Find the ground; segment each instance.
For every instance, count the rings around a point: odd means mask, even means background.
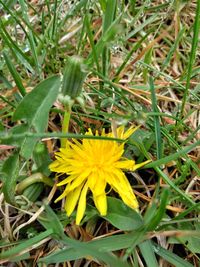
[[[1,266],[74,266],[115,266],[180,267],[199,266],[200,240],[199,218],[200,136],[199,128],[200,118],[200,87],[199,83],[200,67],[199,31],[200,23],[200,1],[186,1],[182,0],[166,1],[140,1],[94,0],[66,1],[56,0],[52,1],[0,0],[0,46],[1,50],[0,77],[0,160],[0,219],[1,249],[0,260]],[[131,127],[139,128],[126,139],[123,157],[138,163],[150,160],[146,165],[135,171],[123,170],[136,196],[139,206],[137,211],[124,204],[116,188],[107,184],[106,189],[108,211],[106,216],[101,216],[96,206],[90,190],[87,195],[87,207],[80,225],[76,225],[75,220],[78,207],[68,218],[64,208],[65,200],[55,203],[55,199],[64,191],[65,185],[57,188],[56,183],[66,178],[69,173],[60,175],[50,171],[49,164],[55,160],[55,153],[66,144],[66,136],[71,143],[84,142],[82,138],[90,127],[94,136],[98,131],[99,136],[91,138],[92,146],[106,142],[114,142],[118,147],[123,140],[116,133],[121,125],[127,130]],[[103,128],[107,135],[102,139]],[[108,140],[110,137],[119,139]]]

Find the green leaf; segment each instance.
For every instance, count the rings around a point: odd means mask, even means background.
[[[90,256],[106,263],[110,266],[121,267],[121,266],[126,267],[130,267],[126,261],[123,261],[110,253],[108,255],[107,251],[101,251],[101,247],[96,247],[96,245],[91,242],[81,242],[70,238],[65,236],[63,227],[57,215],[49,206],[45,206],[46,214],[43,214],[42,218],[39,219],[40,223],[47,229],[51,228],[53,231],[54,237],[58,239],[58,241],[68,246],[65,248],[44,258],[40,259],[40,261],[46,263],[46,264],[64,262],[68,260],[73,260],[81,258],[86,258]]]
[[[102,28],[103,33],[108,29],[114,20],[115,15],[116,11],[116,7],[117,1],[115,0],[110,1],[108,0],[105,7],[106,7],[105,12],[103,9],[104,14],[103,21],[103,30]]]
[[[33,246],[35,247],[40,246],[40,241],[48,237],[52,234],[52,229],[48,229],[50,230],[46,230],[46,231],[39,234],[37,236],[30,239],[21,241],[21,243],[13,247],[8,250],[5,251],[0,254],[0,259],[4,259],[9,258],[9,260],[13,260],[11,259],[16,256],[20,253],[21,254],[23,254],[32,249],[32,245]]]
[[[157,159],[163,158],[162,157],[162,141],[161,130],[159,118],[158,116],[154,116],[154,120],[155,134],[156,143]],[[149,80],[150,89],[151,93],[152,105],[153,112],[159,112],[157,105],[157,102],[155,90],[153,78],[150,75]]]
[[[39,218],[39,221],[43,226],[45,228],[48,230],[49,229],[53,229],[53,232],[56,237],[60,239],[62,239],[64,236],[64,230],[62,225],[58,217],[54,211],[47,205],[45,205],[45,213],[43,213],[42,217]]]
[[[30,93],[26,95],[17,108],[13,116],[13,121],[21,120],[24,119],[27,121],[28,125],[34,127],[34,129],[38,132],[43,132],[47,124],[48,118],[48,113],[58,94],[58,92],[60,84],[60,77],[58,76],[54,76],[52,77],[47,79],[43,81],[33,89]]]
[[[198,236],[197,234],[196,236],[192,236],[187,238],[186,236],[185,241],[188,242],[187,245],[188,249],[190,249],[192,253],[200,253],[200,235]],[[194,225],[196,229],[195,230],[200,232],[200,227],[199,223],[200,222],[194,224]],[[184,241],[184,238],[183,239]]]
[[[115,18],[116,13],[116,9],[117,1],[115,0],[114,0],[107,1],[106,6],[106,7],[103,18],[102,33],[103,36],[104,34],[112,24]],[[110,52],[107,46],[106,45],[102,51],[102,71],[105,76],[107,76],[107,72],[110,64]]]
[[[157,267],[159,266],[153,249],[152,242],[149,240],[147,240],[140,244],[139,245],[140,250],[143,257],[146,263],[147,267]]]
[[[171,180],[160,168],[156,167],[155,168],[156,172],[163,178],[165,182],[175,190],[175,193],[176,191],[179,195],[180,196],[185,200],[187,201],[190,206],[192,205],[190,204],[194,205],[195,203],[189,196],[173,183]]]
[[[165,249],[158,245],[154,243],[154,245],[153,247],[156,254],[157,254],[167,261],[173,265],[177,267],[191,267],[194,266],[185,260],[183,260],[183,259],[172,252],[166,249]]]
[[[51,161],[48,150],[45,143],[41,142],[37,143],[33,152],[33,157],[37,167],[37,171],[42,173],[48,176],[50,175],[50,171],[48,167]]]
[[[157,202],[157,197],[155,201],[153,198],[153,201],[149,203],[148,207],[145,212],[144,217],[143,217],[145,225],[151,224],[151,222],[153,219],[155,215],[157,210],[157,206],[158,206],[156,202]]]
[[[127,37],[125,37],[127,41],[129,38],[133,38],[136,33],[137,33],[143,29],[143,28],[149,24],[151,24],[156,21],[161,19],[157,16],[159,16],[158,12],[157,14],[155,14],[151,16],[147,19],[145,19],[143,23],[142,23],[137,27],[135,27],[135,29],[129,33],[128,33]]]
[[[85,244],[80,242],[78,242],[82,245],[80,246],[77,241],[77,249],[75,246],[72,248],[68,247],[61,250],[46,257],[40,259],[40,262],[47,264],[59,263],[77,259],[90,258],[96,259],[101,262],[105,262],[107,264],[104,266],[117,267],[130,267],[130,266],[127,262],[122,260],[123,259],[118,258],[113,254],[112,253],[102,252],[100,248],[97,249],[91,246],[85,242]],[[69,242],[65,242],[66,245],[69,246]]]
[[[18,176],[19,166],[19,157],[18,153],[14,153],[16,154],[11,155],[4,163],[1,170],[1,179],[3,182],[3,190],[4,196],[7,202],[13,204],[15,203],[15,198],[14,200],[15,193],[16,181]]]
[[[133,230],[137,229],[143,225],[143,222],[141,216],[134,210],[127,206],[120,200],[115,198],[109,197],[107,198],[108,204],[108,211],[106,216],[103,217],[110,222],[113,225],[119,229],[127,231]]]
[[[6,3],[6,4],[9,8],[13,7],[13,5],[18,1],[16,0],[7,0]]]
[[[169,238],[168,242],[171,244],[182,244],[193,253],[200,253],[200,227],[199,222],[195,222],[193,223],[185,221],[186,222],[181,222],[178,224],[178,228],[183,234],[179,236],[173,236]],[[189,235],[187,232],[191,232],[190,233]],[[184,232],[186,232],[186,233],[185,235]],[[177,230],[177,228],[174,229]],[[197,219],[198,221],[198,218]]]
[[[31,61],[29,57],[21,50],[17,42],[14,41],[7,30],[2,21],[1,19],[0,22],[0,34],[2,39],[6,44],[9,48],[12,53],[12,55],[15,59],[15,56],[23,66],[24,65],[25,69],[26,67],[33,75],[34,73],[34,71],[31,65]]]
[[[191,50],[189,58],[188,68],[187,71],[187,75],[186,84],[182,101],[180,116],[179,118],[182,119],[183,115],[184,115],[185,107],[188,95],[189,95],[190,83],[191,78],[192,74],[192,70],[194,65],[196,54],[198,53],[197,51],[199,39],[200,23],[200,1],[198,0],[197,3],[196,8],[196,12],[195,19],[193,27],[194,33],[193,31],[193,36]],[[197,61],[197,58],[196,59]]]
[[[120,25],[119,26],[119,22],[121,18],[121,16],[120,16],[113,21],[113,22],[101,37],[98,41],[96,45],[95,46],[96,56],[99,57],[103,50],[106,45],[113,41],[119,32],[123,30],[122,29]],[[86,61],[86,64],[88,64],[88,66],[92,66],[93,64],[93,50],[89,55]]]
[[[169,162],[177,159],[182,156],[184,157],[186,154],[193,150],[198,146],[200,145],[200,140],[199,140],[191,145],[185,147],[181,149],[177,152],[168,156],[166,156],[155,161],[149,163],[143,167],[144,169],[148,168],[152,168],[165,164]]]
[[[30,93],[26,95],[17,108],[13,116],[13,121],[21,120],[25,120],[28,125],[29,131],[34,131],[38,133],[44,132],[48,122],[48,114],[50,109],[57,97],[60,85],[60,76],[54,76],[43,81],[33,89]],[[27,139],[25,136],[21,145],[21,150],[20,154],[24,157],[28,159],[31,155],[34,147],[37,140],[36,138],[31,138]]]
[[[41,261],[47,264],[54,263],[63,262],[69,260],[73,260],[86,257],[90,255],[94,257],[107,263],[112,263],[108,266],[114,266],[114,267],[118,266],[123,267],[127,266],[127,262],[118,258],[118,264],[115,258],[113,260],[113,257],[107,258],[113,254],[106,254],[106,253],[126,248],[132,247],[134,243],[138,243],[145,238],[144,234],[139,231],[134,231],[127,234],[121,234],[109,237],[93,240],[89,242],[84,242],[82,243],[78,241],[69,239],[70,238],[65,237],[65,241],[59,240],[59,242],[63,242],[68,245],[68,247],[46,257],[41,259]]]
[[[155,229],[158,225],[164,216],[165,214],[167,202],[169,194],[169,188],[168,190],[167,188],[163,190],[161,195],[160,197],[160,201],[158,210],[155,212],[154,213],[153,219],[152,217],[150,222],[149,220],[149,225],[146,227],[148,227],[148,231],[152,231],[155,230]],[[158,202],[157,200],[156,202]],[[148,221],[148,218],[147,219]]]
[[[37,143],[37,139],[33,138],[25,138],[23,141],[22,146],[21,144],[20,155],[26,159],[29,159],[30,158],[33,151],[36,143]]]
[[[24,124],[17,125],[13,127],[7,132],[8,138],[4,140],[3,141],[2,143],[4,144],[17,146],[20,147],[23,143],[24,138],[23,137],[19,138],[20,137],[15,138],[15,134],[22,134],[28,131],[28,125],[24,123]]]
[[[6,53],[3,53],[4,58],[8,68],[16,84],[16,85],[18,88],[22,96],[25,96],[26,95],[26,91],[23,85],[21,78],[19,74],[14,66],[14,65],[9,57]]]
[[[29,252],[28,252],[26,253],[25,253],[19,256],[13,257],[11,261],[13,263],[19,262],[23,260],[29,259],[31,257]]]
[[[85,252],[81,250],[77,250],[73,248],[65,248],[65,249],[58,251],[47,256],[43,258],[41,258],[39,262],[40,262],[44,263],[48,265],[49,264],[58,263],[75,260],[82,258],[84,258],[85,254]]]
[[[135,230],[137,231],[133,231],[127,234],[122,234],[114,235],[110,237],[101,238],[101,239],[92,240],[91,243],[97,247],[101,248],[101,251],[116,251],[122,249],[131,247],[135,242],[134,238],[136,237],[137,239],[136,243],[137,242],[141,240],[144,240],[145,236],[142,236],[143,235],[143,231],[139,231]],[[142,232],[142,235],[141,234]]]
[[[105,12],[106,6],[106,0],[99,0],[99,2],[101,6],[102,11]]]
[[[163,62],[162,65],[161,70],[163,71],[167,66],[171,59],[179,44],[179,43],[183,36],[185,32],[186,28],[184,26],[178,33],[178,34],[175,41],[172,45],[169,52],[168,52],[167,56]]]

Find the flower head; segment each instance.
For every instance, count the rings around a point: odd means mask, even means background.
[[[56,185],[59,186],[66,185],[64,192],[55,200],[58,201],[65,197],[66,197],[65,208],[67,215],[70,216],[78,203],[76,219],[76,224],[80,223],[84,215],[86,207],[86,196],[89,189],[92,193],[94,202],[96,207],[102,216],[107,215],[107,202],[105,189],[108,183],[112,189],[117,192],[125,204],[134,209],[138,209],[138,203],[134,194],[131,186],[123,171],[124,170],[128,170],[133,171],[146,164],[148,161],[139,164],[135,164],[136,161],[123,158],[124,148],[124,142],[120,143],[111,140],[93,139],[85,139],[81,142],[73,139],[73,142],[67,141],[65,148],[60,148],[60,151],[55,153],[56,157],[55,161],[51,163],[49,167],[51,171],[69,175],[68,177]],[[126,140],[137,128],[132,127],[125,131],[123,125],[117,129],[117,137]],[[106,134],[104,128],[101,135],[101,136],[108,137],[114,137],[113,133]],[[89,135],[94,136],[90,128],[86,134]],[[98,136],[98,132],[96,132],[95,136]]]

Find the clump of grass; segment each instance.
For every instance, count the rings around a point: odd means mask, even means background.
[[[1,175],[0,208],[1,212],[0,219],[1,247],[0,264],[14,263],[18,266],[112,266],[198,266],[200,241],[199,236],[199,145],[199,54],[198,39],[200,20],[200,1],[88,1],[84,0],[76,1],[0,1],[0,19],[1,53],[0,76],[1,82],[0,123]],[[108,199],[108,212],[106,216],[100,216],[88,194],[86,213],[80,227],[74,223],[76,212],[68,218],[63,208],[65,202],[53,203],[60,193],[60,189],[56,187],[56,179],[48,167],[60,145],[60,138],[81,139],[88,128],[101,131],[104,127],[106,132],[115,131],[119,125],[140,125],[139,129],[130,137],[125,147],[125,156],[139,163],[151,158],[151,162],[137,172],[128,172],[127,176],[139,203],[139,214],[124,204],[115,192],[110,192]],[[58,97],[63,83],[62,74],[69,75],[67,58],[73,56],[81,58],[88,71],[82,87],[81,98],[74,100],[70,108],[71,114],[68,133],[62,132],[63,121],[70,119],[66,115],[66,102],[60,102]]]

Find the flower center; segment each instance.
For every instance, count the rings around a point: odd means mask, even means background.
[[[103,167],[103,164],[100,162],[97,162],[89,164],[89,167],[93,169],[95,171],[97,171]]]

